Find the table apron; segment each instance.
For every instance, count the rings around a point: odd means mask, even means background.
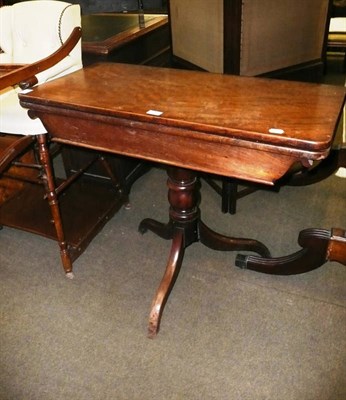
[[[314,153],[297,149],[277,146],[218,135],[179,128],[158,124],[153,118],[153,123],[75,111],[70,112],[57,108],[54,113],[45,107],[41,110],[35,105],[35,111],[30,113],[40,118],[50,135],[52,141],[123,155],[194,170],[272,185],[288,171],[294,163],[309,159],[322,159],[329,153]]]

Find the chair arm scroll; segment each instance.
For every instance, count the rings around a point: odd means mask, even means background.
[[[24,80],[19,83],[19,87],[23,90],[28,89],[32,87],[38,83],[38,80],[36,76],[34,76],[29,78],[25,80]]]

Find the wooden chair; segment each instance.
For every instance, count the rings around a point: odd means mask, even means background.
[[[56,149],[50,149],[39,159],[37,148],[46,145],[48,135],[45,128],[39,120],[31,119],[26,110],[19,105],[18,94],[21,90],[28,90],[31,86],[41,84],[82,68],[81,49],[80,6],[63,2],[42,0],[33,2],[28,1],[0,8],[0,46],[2,50],[0,57],[0,100],[1,104],[0,127],[0,225],[22,229],[58,241],[63,265],[66,275],[73,278],[72,263],[86,247],[94,235],[101,229],[104,224],[126,200],[116,179],[109,169],[106,160],[98,154],[88,164],[65,179],[58,179],[54,173],[52,157],[57,154]],[[78,184],[78,179],[95,161],[99,161],[110,176],[111,188],[97,185]]]

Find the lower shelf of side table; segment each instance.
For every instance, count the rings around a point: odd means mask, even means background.
[[[59,196],[59,201],[65,235],[71,257],[73,261],[84,251],[90,242],[103,227],[108,220],[119,210],[127,199],[109,185],[100,184],[92,181],[82,181],[72,185],[63,194]],[[41,185],[37,185],[28,183],[12,198],[0,206],[0,225],[14,228],[26,231],[46,237],[53,240],[57,240],[57,238],[48,202],[44,197],[44,189]]]

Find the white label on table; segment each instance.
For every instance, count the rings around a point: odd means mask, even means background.
[[[276,128],[270,128],[269,131],[269,133],[276,134],[283,134],[286,132],[282,129]]]
[[[146,113],[146,114],[156,116],[160,116],[164,113],[162,111],[154,110],[148,110]]]

